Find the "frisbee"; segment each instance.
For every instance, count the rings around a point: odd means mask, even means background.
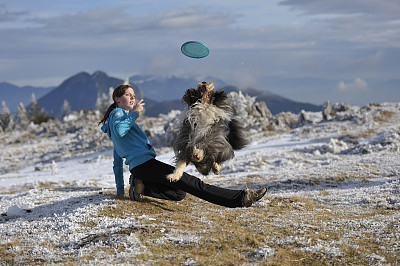
[[[196,41],[187,41],[189,42],[185,42],[181,47],[181,52],[186,56],[193,58],[202,58],[206,57],[209,53],[209,48],[204,44],[200,42]]]

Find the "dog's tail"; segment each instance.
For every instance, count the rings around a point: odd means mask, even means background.
[[[229,126],[229,132],[227,136],[228,140],[228,141],[234,150],[239,150],[243,148],[247,145],[249,144],[249,140],[246,134],[245,135],[245,130],[237,119],[232,119],[229,123],[228,128]]]

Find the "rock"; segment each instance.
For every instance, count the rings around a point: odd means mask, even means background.
[[[234,115],[238,117],[243,122],[243,126],[248,130],[253,129],[260,131],[264,130],[268,127],[270,123],[270,119],[273,117],[265,102],[256,102],[256,97],[252,97],[248,95],[244,95],[240,90],[239,93],[235,92],[229,93],[230,100]]]
[[[323,118],[325,120],[332,120],[335,116],[336,114],[332,107],[331,103],[332,102],[328,101],[324,104],[322,112]]]
[[[272,118],[272,114],[271,112],[264,101],[259,101],[261,102],[255,102],[252,107],[252,111],[250,115],[252,115],[256,117],[264,117],[270,119],[268,118]]]
[[[66,129],[66,133],[75,133],[78,129],[76,125],[72,125],[72,126]]]
[[[336,112],[346,112],[352,109],[351,105],[347,103],[336,103],[333,107],[333,111]]]
[[[312,121],[309,115],[306,111],[302,110],[301,110],[298,121],[298,125],[302,125],[310,123],[312,123]]]

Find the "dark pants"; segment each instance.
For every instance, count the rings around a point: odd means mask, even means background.
[[[132,169],[131,172],[134,177],[142,180],[145,186],[144,195],[158,198],[178,201],[184,199],[186,192],[209,202],[223,206],[230,207],[243,207],[243,199],[245,192],[242,190],[236,190],[218,187],[205,183],[195,176],[190,175],[185,172],[179,181],[175,182],[171,182],[165,178],[166,176],[174,171],[175,167],[164,163],[155,159],[152,159]]]

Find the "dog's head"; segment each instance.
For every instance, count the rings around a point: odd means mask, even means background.
[[[218,160],[218,156],[219,152],[217,152],[214,150],[210,149],[210,146],[206,147],[203,147],[206,149],[198,148],[194,148],[192,154],[191,161],[196,168],[198,172],[199,172],[203,175],[208,175],[212,169],[215,162],[219,163]]]
[[[202,147],[196,146],[194,146],[191,155],[191,160],[198,163],[202,161],[203,161],[205,155],[205,151]]]
[[[218,132],[214,131],[206,138],[201,140],[195,143],[189,150],[190,161],[194,164],[197,170],[204,175],[208,174],[212,168],[214,162],[220,164],[225,161],[233,158],[234,152],[231,146],[227,141],[223,132]]]
[[[204,175],[208,175],[211,170],[212,164],[214,162],[214,158],[208,154],[207,150],[203,149],[205,147],[199,147],[197,146],[193,148],[191,156],[191,161],[199,172]]]

